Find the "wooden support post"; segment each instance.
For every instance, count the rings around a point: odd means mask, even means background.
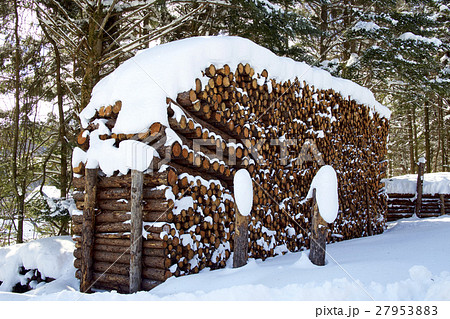
[[[418,167],[418,172],[417,183],[416,196],[415,215],[419,217],[420,217],[420,212],[422,204],[423,183],[424,168],[425,164],[422,160],[421,160],[418,164],[419,168]]]
[[[131,170],[131,233],[130,262],[130,274],[129,289],[130,293],[138,292],[141,288],[142,276],[142,240],[143,218],[142,206],[143,188],[143,173],[136,170]]]
[[[326,243],[327,229],[327,224],[320,215],[316,199],[316,189],[313,189],[312,219],[311,231],[310,250],[309,258],[313,264],[320,266],[325,265]]]
[[[243,266],[247,264],[248,256],[248,220],[247,216],[241,215],[236,204],[235,206],[236,211],[235,218],[236,218],[234,240],[233,268],[237,268]]]
[[[441,194],[439,195],[440,199],[440,214],[443,215],[445,214],[445,198],[444,194]]]
[[[97,169],[85,169],[85,193],[82,228],[82,244],[81,249],[82,253],[81,260],[81,267],[80,290],[82,292],[89,293],[92,285],[93,275],[93,253],[94,243],[95,221],[95,213],[97,185]]]
[[[372,236],[373,235],[372,222],[371,214],[370,199],[368,186],[366,183],[365,185],[366,198],[367,216],[367,228],[368,236]]]

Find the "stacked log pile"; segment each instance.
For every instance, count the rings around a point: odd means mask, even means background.
[[[143,208],[144,212],[143,289],[149,289],[171,275],[177,276],[197,272],[206,267],[214,269],[224,267],[233,249],[234,225],[233,176],[238,169],[246,167],[254,181],[253,209],[249,221],[249,256],[263,259],[289,251],[297,251],[309,247],[311,202],[303,200],[320,165],[327,164],[334,167],[338,175],[340,210],[337,221],[330,228],[328,240],[333,241],[375,234],[384,231],[386,200],[380,180],[385,174],[386,141],[388,133],[388,121],[366,107],[332,90],[318,90],[297,79],[281,83],[271,78],[266,70],[256,73],[249,64],[239,64],[235,72],[226,65],[218,69],[213,64],[202,72],[209,79],[206,85],[199,79],[195,79],[195,89],[180,93],[176,99],[167,98],[169,127],[178,134],[179,140],[168,146],[157,141],[165,141],[165,126],[155,122],[144,134],[104,134],[101,139],[115,139],[116,146],[125,139],[135,139],[157,147],[160,157],[170,154],[170,161],[161,170],[155,158],[153,169],[159,173],[145,174]],[[130,174],[123,176],[99,177],[97,193],[97,213],[95,223],[94,268],[97,288],[126,290],[128,281],[127,272],[129,265],[129,220]],[[86,130],[80,133],[78,142],[85,150],[88,146],[90,133],[102,124],[111,129],[120,110],[120,101],[113,106],[108,106],[99,110]],[[74,186],[79,192],[75,197],[78,209],[83,210],[84,164],[80,163],[73,171],[81,176],[74,180]],[[74,216],[74,235],[81,236],[81,216]],[[75,267],[80,268],[80,252],[76,251]],[[99,276],[105,269],[107,276]]]
[[[415,208],[416,194],[393,194],[388,194],[387,221],[394,221],[402,218],[406,218],[410,217],[414,214]],[[450,214],[450,194],[422,194],[422,203],[420,211],[418,215],[420,217],[436,217],[445,214]]]
[[[94,253],[94,263],[93,267],[95,283],[94,288],[103,289],[113,289],[123,292],[128,292],[130,257],[130,194],[131,180],[129,175],[125,176],[99,177],[97,185],[97,210],[95,218]],[[168,256],[167,241],[160,237],[161,230],[168,229],[170,223],[173,219],[173,214],[167,209],[173,205],[173,201],[170,197],[171,189],[170,185],[175,185],[177,177],[174,171],[169,170],[159,174],[145,175],[143,193],[143,219],[145,224],[151,225],[157,223],[157,226],[148,226],[147,240],[143,241],[143,269],[142,274],[143,280],[142,284],[143,288],[149,290],[172,275],[166,270],[170,264]],[[82,215],[73,215],[73,232],[76,243],[75,258],[75,267],[81,269],[81,249]],[[75,191],[74,197],[78,209],[82,210],[84,206],[84,178],[74,178]],[[79,270],[76,277],[80,277]],[[160,185],[169,185],[166,187]]]
[[[40,284],[44,282],[44,283],[48,283],[53,281],[56,279],[52,278],[43,276],[38,269],[27,269],[23,266],[20,266],[18,270],[20,280],[12,287],[12,292],[19,293],[24,293],[34,289]],[[0,285],[3,283],[0,281]]]

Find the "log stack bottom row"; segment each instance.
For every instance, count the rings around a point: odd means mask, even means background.
[[[253,208],[249,218],[249,257],[263,259],[277,255],[309,248],[311,209],[311,201],[304,201],[313,177],[322,164],[331,165],[338,174],[339,214],[335,222],[329,225],[328,242],[376,234],[383,232],[386,220],[386,199],[381,181],[386,171],[386,145],[388,133],[388,121],[364,106],[331,90],[318,90],[298,80],[279,83],[270,78],[266,70],[258,74],[248,65],[240,64],[234,72],[226,65],[219,67],[212,65],[202,72],[210,79],[205,87],[200,79],[195,79],[195,89],[180,93],[176,99],[167,99],[167,110],[170,127],[181,139],[167,147],[166,127],[159,123],[153,123],[147,132],[136,134],[104,134],[101,139],[113,139],[116,146],[125,140],[134,139],[155,147],[163,159],[168,153],[171,159],[161,168],[157,159],[153,161],[153,172],[145,172],[143,189],[143,211],[142,290],[149,290],[172,276],[180,276],[198,272],[206,267],[213,269],[225,267],[233,251],[236,207],[233,198],[233,176],[238,169],[246,168],[253,179]],[[131,174],[107,177],[99,171],[96,193],[96,207],[93,260],[94,288],[128,292],[130,260],[130,206]],[[107,105],[99,110],[87,128],[79,134],[78,143],[83,150],[89,149],[89,133],[98,128],[92,121],[104,118],[107,128],[112,128],[122,105],[118,100],[115,105]],[[77,277],[81,278],[82,213],[73,216]],[[79,176],[74,179],[76,205],[80,212],[84,209],[84,162],[73,168]]]
[[[414,214],[416,205],[417,195],[415,194],[403,194],[389,193],[388,196],[387,221],[394,221],[402,218],[406,218],[410,217]],[[418,216],[422,218],[431,217],[437,217],[444,214],[450,214],[450,194],[422,194],[422,202],[420,211],[418,212]]]

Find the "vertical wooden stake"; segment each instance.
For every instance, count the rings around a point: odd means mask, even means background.
[[[445,198],[444,194],[441,194],[439,195],[440,199],[440,214],[443,215],[445,214]]]
[[[327,228],[327,224],[320,215],[316,199],[316,189],[313,189],[312,219],[311,231],[310,250],[309,258],[313,264],[320,266],[325,265],[326,243]]]
[[[420,162],[419,162],[418,174],[417,181],[416,197],[415,214],[416,216],[420,217],[420,212],[422,204],[423,183],[424,168],[425,164],[426,163]]]
[[[234,240],[233,268],[237,268],[246,265],[248,258],[248,221],[247,216],[241,215],[236,204],[235,206],[235,219],[236,217]]]
[[[97,169],[85,169],[85,194],[83,216],[82,227],[82,245],[81,250],[82,254],[81,259],[81,268],[80,291],[82,292],[89,293],[92,284],[93,272],[93,251],[94,243],[95,221],[96,192],[97,188]]]
[[[368,236],[372,236],[373,234],[372,223],[371,212],[370,201],[368,185],[366,183],[365,185],[366,198],[367,216],[367,228]]]
[[[130,263],[130,278],[129,287],[130,293],[138,292],[141,288],[142,274],[142,238],[143,218],[142,207],[143,185],[143,173],[136,170],[131,170],[131,232]]]

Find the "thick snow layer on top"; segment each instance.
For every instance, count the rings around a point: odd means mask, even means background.
[[[18,271],[21,266],[28,270],[38,269],[42,276],[57,279],[63,277],[73,277],[75,274],[75,269],[73,265],[74,255],[73,257],[74,243],[68,235],[64,237],[53,237],[40,239],[27,243],[0,248],[0,281],[4,281],[0,286],[0,291],[10,291],[16,283],[21,282],[23,275],[20,275]]]
[[[434,37],[433,38],[429,38],[418,35],[414,35],[416,34],[410,32],[406,32],[399,36],[400,41],[401,40],[408,41],[406,40],[418,41],[426,43],[434,44],[435,46],[439,46],[442,44],[441,40],[438,39]]]
[[[241,215],[246,216],[250,214],[252,208],[253,202],[253,187],[252,180],[250,175],[246,169],[241,169],[236,172],[233,182],[234,188],[234,195],[237,207]]]
[[[99,167],[108,176],[112,175],[117,169],[123,174],[127,174],[129,169],[144,171],[149,167],[154,157],[160,157],[153,147],[138,141],[132,140],[126,140],[121,142],[118,147],[114,147],[115,139],[109,139],[103,140],[99,138],[99,132],[95,131],[90,135],[90,146],[86,153],[77,146],[74,150],[72,157],[72,164],[74,168],[81,162],[85,163],[86,168],[94,169]]]
[[[332,223],[336,219],[338,212],[339,207],[338,200],[338,189],[337,178],[335,170],[329,165],[323,165],[316,174],[313,179],[308,193],[307,198],[311,198],[313,195],[313,189],[316,188],[316,198],[320,215],[328,223]]]
[[[139,54],[125,62],[109,75],[103,79],[94,87],[89,105],[81,112],[80,117],[83,127],[86,127],[89,121],[100,107],[114,103],[118,100],[122,100],[122,107],[112,132],[129,134],[145,131],[153,122],[160,122],[168,127],[168,121],[166,109],[166,97],[176,99],[178,93],[192,89],[195,85],[195,78],[200,78],[206,83],[206,78],[202,77],[201,71],[212,63],[219,67],[227,63],[233,71],[239,63],[249,63],[257,73],[267,69],[270,77],[279,81],[293,80],[297,78],[319,89],[334,89],[345,97],[350,96],[358,102],[367,105],[384,117],[390,117],[390,112],[387,108],[376,101],[373,94],[368,90],[348,80],[334,77],[324,70],[284,57],[279,57],[267,49],[257,45],[250,40],[238,37],[218,36],[216,37],[198,37],[181,40],[157,46],[143,51]]]
[[[386,193],[391,194],[415,194],[417,185],[417,174],[409,174],[385,179],[381,180],[385,185],[385,189]],[[439,173],[430,173],[424,174],[423,187],[423,194],[450,194],[450,172],[441,172]]]
[[[233,269],[231,264],[228,268],[211,271],[206,268],[198,274],[181,277],[172,277],[151,291],[125,295],[114,292],[99,292],[91,294],[79,293],[79,281],[63,277],[25,294],[20,294],[0,292],[0,300],[64,300],[68,301],[81,300],[85,301],[122,300],[136,301],[141,300],[240,300],[373,300],[383,301],[388,300],[420,301],[429,300],[450,300],[450,255],[442,252],[448,251],[450,216],[446,215],[436,218],[410,218],[388,223],[388,228],[383,234],[339,242],[327,245],[327,265],[320,267],[312,265],[307,257],[308,251],[290,253],[261,261],[250,259],[246,266]],[[17,311],[14,303],[3,303],[2,312],[10,305]],[[285,307],[277,307],[277,313]],[[53,254],[61,254],[57,249]]]

